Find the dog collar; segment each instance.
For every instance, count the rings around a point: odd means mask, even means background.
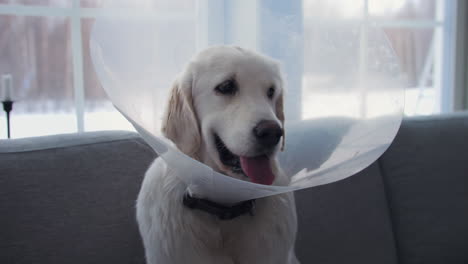
[[[183,198],[183,205],[191,209],[198,209],[216,216],[221,220],[230,220],[245,214],[249,213],[252,217],[255,204],[255,200],[250,200],[239,203],[232,206],[228,206],[222,205],[208,200],[192,197],[187,191]]]

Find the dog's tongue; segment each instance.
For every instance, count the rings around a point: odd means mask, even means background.
[[[273,183],[274,179],[274,175],[271,169],[269,157],[265,156],[259,156],[251,158],[244,157],[240,157],[241,166],[243,170],[251,180],[252,182],[260,184],[269,185]]]

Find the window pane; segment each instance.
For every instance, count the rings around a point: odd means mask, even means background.
[[[427,59],[429,59],[429,63],[432,65],[433,61],[428,56],[433,54],[429,53],[434,34],[434,29],[430,28],[417,29],[397,28],[387,28],[383,29],[400,61],[400,65],[403,72],[407,75],[408,81],[408,88],[412,88],[417,87]],[[432,86],[432,80],[428,79],[425,85]]]
[[[304,19],[325,19],[332,20],[337,16],[341,18],[352,19],[361,19],[363,16],[363,0],[331,0],[327,1],[319,0],[303,0],[303,11]]]
[[[370,15],[374,18],[393,19],[412,19],[431,20],[435,19],[435,0],[369,0],[369,11]]]
[[[160,68],[156,69],[154,74],[160,76],[155,86],[170,87],[181,69],[175,65],[184,65],[195,52],[195,24],[193,20],[189,19],[173,19],[171,20],[162,20],[158,22],[155,31],[156,36],[160,38],[159,46],[158,59]],[[90,54],[89,40],[94,19],[82,19],[82,26],[84,69],[85,101],[85,131],[118,129],[133,130],[133,128],[119,112],[115,110],[105,93],[94,70]],[[129,89],[138,89],[138,87],[129,87]]]
[[[359,111],[357,99],[345,93],[350,83],[347,70],[356,67],[349,64],[359,65],[359,38],[353,37],[358,27],[352,24],[334,23],[323,23],[319,25],[305,22],[304,28],[304,54],[303,97],[303,116],[307,118],[318,115],[325,116],[342,114],[352,116],[357,116]],[[406,89],[407,100],[405,109],[407,115],[422,114],[432,114],[438,100],[434,97],[435,91],[433,82],[434,74],[434,54],[441,51],[441,46],[433,42],[434,28],[384,28],[381,29],[388,39],[399,61],[401,70],[407,78]],[[340,43],[343,39],[352,40],[346,48],[332,49],[333,43]],[[330,42],[331,48],[324,50],[317,46],[320,41]],[[332,109],[326,107],[337,100],[348,102]],[[324,35],[319,32],[327,32],[326,36],[327,40],[323,40]],[[320,95],[316,92],[319,90],[327,91]],[[352,58],[343,62],[342,58]],[[372,32],[379,29],[371,27]],[[311,88],[315,91],[312,98]]]
[[[302,90],[302,104],[303,110],[302,117],[306,119],[315,117],[338,116],[344,115],[354,117],[359,115],[359,101],[355,100],[353,95],[347,93],[350,84],[353,80],[355,73],[349,69],[358,68],[359,62],[360,47],[358,31],[360,27],[353,24],[340,23],[323,23],[317,26],[317,23],[304,23],[304,50]],[[349,44],[345,47],[339,44],[344,42]],[[325,43],[329,43],[328,48],[324,49]],[[344,102],[338,106],[336,101]],[[331,105],[335,107],[328,107]]]
[[[0,0],[0,4],[5,4],[26,5],[32,5],[43,6],[64,7],[71,7],[72,1],[70,0]]]
[[[436,52],[442,53],[441,46],[437,45],[438,41],[434,38],[439,35],[434,34],[435,30],[431,28],[415,29],[388,28],[383,30],[385,31],[399,59],[402,70],[407,75],[407,80],[405,110],[405,114],[409,115],[422,114],[432,114],[438,101],[435,96],[434,71],[434,56]]]
[[[83,60],[85,100],[85,114],[84,119],[86,131],[109,130],[134,130],[131,124],[113,107],[99,81],[93,67],[90,55],[89,40],[94,19],[82,19]]]
[[[69,20],[65,18],[53,17],[53,18],[9,16],[0,16],[0,74],[11,74],[13,78],[13,98],[15,102],[11,118],[12,126],[12,137],[19,137],[34,136],[70,132],[76,132],[76,120],[75,115],[73,81],[71,59],[70,31]],[[0,128],[4,128],[2,119]]]

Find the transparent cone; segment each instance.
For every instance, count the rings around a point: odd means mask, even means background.
[[[104,18],[96,20],[91,37],[91,53],[95,69],[103,86],[114,105],[133,125],[143,138],[187,185],[191,193],[198,197],[228,204],[330,183],[349,177],[364,169],[381,156],[391,143],[400,127],[404,102],[404,82],[396,57],[383,32],[375,28],[336,22],[332,25],[317,23],[313,28],[314,40],[310,46],[305,45],[295,33],[287,34],[288,21],[271,16],[271,31],[281,30],[284,38],[291,37],[290,46],[298,45],[312,57],[303,59],[312,63],[312,71],[305,73],[302,87],[296,90],[286,86],[286,97],[302,98],[302,115],[285,123],[286,137],[285,150],[279,153],[279,161],[282,169],[292,179],[290,186],[270,186],[257,184],[232,178],[214,171],[209,167],[181,153],[160,132],[161,121],[172,82],[196,50],[181,46],[177,37],[163,36],[158,30],[161,22],[156,19],[120,19]],[[331,80],[338,85],[323,85]],[[177,26],[172,30],[177,33]]]

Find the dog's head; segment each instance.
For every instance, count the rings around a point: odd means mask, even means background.
[[[172,140],[182,152],[205,163],[214,169],[230,176],[263,184],[273,184],[277,170],[275,155],[284,142],[283,83],[278,63],[271,59],[262,55],[236,47],[220,46],[207,49],[197,55],[175,82],[164,120],[163,129],[165,136]]]

